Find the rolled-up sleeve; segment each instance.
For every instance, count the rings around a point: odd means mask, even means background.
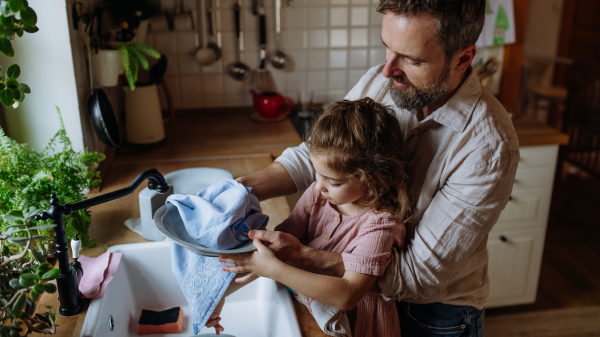
[[[310,157],[309,150],[304,142],[298,146],[288,148],[274,161],[280,162],[290,174],[296,186],[297,191],[307,188],[316,179],[314,169]]]
[[[414,237],[405,250],[393,254],[392,263],[385,273],[379,280],[383,295],[399,300],[412,300],[429,303],[453,300],[449,296],[461,297],[476,289],[481,289],[486,280],[487,268],[486,238],[509,199],[520,155],[515,151],[503,155],[498,158],[455,172],[437,192],[416,227]]]

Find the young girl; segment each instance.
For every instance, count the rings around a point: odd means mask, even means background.
[[[368,291],[387,266],[392,247],[403,249],[405,230],[404,224],[409,217],[411,208],[407,191],[407,180],[401,156],[403,140],[398,121],[385,107],[368,98],[355,101],[345,101],[334,103],[322,114],[311,129],[306,141],[316,173],[316,181],[304,193],[290,216],[275,229],[294,235],[304,244],[317,249],[341,253],[346,271],[342,278],[311,273],[288,265],[277,259],[272,251],[255,238],[254,244],[258,249],[247,259],[232,255],[220,260],[237,265],[235,272],[249,272],[275,280],[303,295],[347,312],[354,337],[376,336],[380,337],[401,335],[395,301],[386,302],[378,293]]]

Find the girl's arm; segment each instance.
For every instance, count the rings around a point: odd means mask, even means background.
[[[252,272],[258,275],[270,278],[283,284],[309,297],[342,310],[349,310],[355,307],[376,280],[377,276],[363,274],[350,271],[346,271],[341,278],[315,274],[290,266],[277,259],[274,253],[256,238],[253,243],[257,249],[252,255],[228,255],[222,255],[219,261],[237,265],[236,267],[227,267],[228,271],[239,273]]]

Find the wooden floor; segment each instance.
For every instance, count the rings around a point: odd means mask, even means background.
[[[486,310],[486,317],[498,317],[502,315],[517,314],[533,314],[545,311],[564,309],[600,307],[600,180],[590,177],[581,177],[571,176],[556,182],[554,187],[541,271],[536,302],[532,304]],[[518,320],[506,320],[505,325],[519,325]],[[600,310],[596,310],[595,320],[600,322]],[[581,321],[585,320],[587,316],[581,315]],[[572,309],[564,312],[571,313]],[[488,330],[486,326],[486,335]]]

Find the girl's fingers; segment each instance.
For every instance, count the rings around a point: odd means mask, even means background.
[[[244,266],[223,266],[221,270],[226,271],[234,273],[246,273],[251,271],[251,270]]]
[[[241,265],[245,264],[245,260],[236,259],[234,258],[219,258],[219,261],[222,262],[237,265]]]
[[[236,279],[236,283],[245,283],[251,281],[256,278],[257,278],[257,275],[253,273],[251,273],[243,277],[241,277]]]
[[[253,241],[254,246],[256,247],[258,252],[260,252],[267,247],[262,243],[260,239],[256,238]]]

